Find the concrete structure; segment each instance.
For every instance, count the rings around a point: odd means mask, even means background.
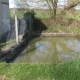
[[[2,35],[10,30],[10,19],[9,6],[9,0],[0,0],[0,37],[1,39],[1,35]]]

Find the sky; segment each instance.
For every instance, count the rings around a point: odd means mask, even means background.
[[[27,2],[30,7],[31,8],[35,8],[33,7],[38,8],[43,8],[43,5],[45,9],[47,6],[46,1],[42,2],[39,2],[39,0],[27,0]],[[9,0],[10,5],[8,6],[11,8],[12,8],[16,7],[15,2],[14,0]],[[65,2],[64,4],[64,0],[59,0],[58,5],[63,5],[67,3]]]
[[[15,3],[14,0],[9,0],[9,6],[10,8],[14,8],[15,7]]]
[[[28,7],[32,9],[33,8],[42,8],[40,9],[44,8],[44,9],[48,8],[46,1],[42,2],[41,2],[38,0],[27,0],[27,4],[30,6]],[[62,6],[66,5],[67,5],[67,0],[60,0],[58,1],[58,5],[61,9],[62,7]],[[13,0],[9,0],[9,6],[10,8],[14,8],[15,7],[16,9],[15,1]],[[77,6],[76,9],[80,9],[80,6]],[[59,5],[63,5],[61,6]],[[65,2],[64,3],[64,1],[65,1]],[[43,8],[43,6],[44,6],[44,7]]]

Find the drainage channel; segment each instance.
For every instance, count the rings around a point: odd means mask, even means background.
[[[12,49],[11,50],[7,55],[0,60],[0,62],[4,62],[9,63],[13,62],[19,55],[20,53],[21,55],[21,53],[25,48],[27,44],[28,46],[28,42],[32,39],[36,37],[42,36],[46,36],[44,37],[49,36],[50,37],[51,36],[55,36],[64,37],[62,36],[70,37],[68,36],[76,37],[77,35],[78,34],[73,35],[75,34],[54,34],[49,33],[45,34],[31,34],[24,37],[26,37],[23,41],[22,39],[22,43],[21,41],[17,46]]]
[[[3,57],[0,61],[0,62],[4,62],[9,63],[13,62],[17,57],[24,49],[26,45],[27,45],[30,40],[34,38],[34,35],[30,34],[32,35],[28,35],[26,39],[22,40],[17,46],[8,53],[7,54],[7,55]]]

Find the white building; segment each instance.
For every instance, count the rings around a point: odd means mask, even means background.
[[[0,0],[0,37],[1,39],[1,35],[2,35],[10,30],[10,19],[9,6],[9,0]]]

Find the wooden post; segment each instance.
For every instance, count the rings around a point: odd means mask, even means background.
[[[17,45],[19,41],[18,34],[18,19],[14,8],[14,12],[15,20],[15,27],[16,35],[16,39]]]
[[[2,53],[0,48],[0,60],[2,57]]]

